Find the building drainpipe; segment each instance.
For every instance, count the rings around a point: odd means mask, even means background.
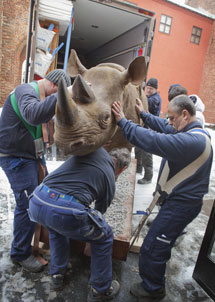
[[[29,63],[31,48],[32,29],[33,15],[34,6],[35,2],[36,1],[32,0],[30,2],[29,20],[28,24],[29,24],[28,32],[27,47],[26,54],[26,58],[25,75],[25,83],[28,83],[28,78],[29,68],[30,64]]]

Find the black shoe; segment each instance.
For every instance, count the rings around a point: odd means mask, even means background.
[[[136,173],[138,173],[142,174],[142,169],[141,168],[137,168],[136,171]]]
[[[91,287],[87,298],[87,302],[91,302],[98,301],[96,302],[107,301],[113,299],[117,296],[118,293],[120,288],[120,285],[117,280],[113,280],[109,289],[102,293],[98,293],[95,289]]]
[[[148,180],[144,178],[140,179],[136,182],[139,184],[148,184],[152,182],[152,178],[151,180]]]
[[[165,290],[165,288],[162,288],[156,291],[150,292],[145,291],[141,284],[141,282],[137,283],[134,283],[131,285],[130,292],[135,296],[139,298],[146,298],[146,297],[151,299],[155,299],[162,298],[166,295]]]
[[[43,265],[37,258],[32,255],[27,258],[27,259],[22,261],[18,261],[12,258],[11,259],[14,264],[17,264],[23,267],[24,270],[36,273],[37,272],[39,272],[43,270]]]
[[[56,291],[59,291],[63,289],[64,285],[64,275],[62,274],[56,274],[51,276],[52,283],[51,286],[52,284],[52,289]]]

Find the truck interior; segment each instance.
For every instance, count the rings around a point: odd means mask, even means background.
[[[65,20],[59,15],[59,11],[55,14],[48,9],[42,11],[47,4],[47,0],[40,0],[39,15],[39,20],[49,19],[53,19],[59,22],[59,45],[64,42],[64,46],[58,51],[57,68],[63,68],[65,57],[66,44],[69,43],[69,49],[75,49],[82,63],[88,68],[102,62],[112,62],[122,64],[126,69],[129,63],[137,55],[137,51],[141,48],[141,55],[150,56],[152,35],[154,24],[152,21],[155,13],[136,6],[128,1],[108,0],[75,0],[71,1],[65,0],[59,0],[57,7],[66,8],[69,2],[73,7],[73,23],[71,33],[71,37],[68,41],[68,27],[65,31]],[[52,8],[53,11],[53,3]]]

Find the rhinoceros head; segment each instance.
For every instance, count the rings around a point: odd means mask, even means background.
[[[93,68],[87,69],[80,62],[74,50],[71,50],[67,72],[72,77],[76,77],[72,89],[72,96],[69,94],[63,79],[60,80],[58,86],[58,96],[56,108],[56,113],[55,132],[54,137],[56,145],[63,150],[66,155],[70,154],[77,155],[84,155],[96,150],[103,145],[113,137],[116,131],[117,127],[113,114],[111,112],[111,106],[114,101],[120,101],[123,106],[125,89],[132,82],[132,86],[140,84],[144,79],[146,72],[146,66],[144,57],[139,57],[130,63],[126,71],[122,66],[115,64],[101,64]],[[135,99],[133,101],[135,105]]]

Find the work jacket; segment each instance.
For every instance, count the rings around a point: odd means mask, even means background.
[[[147,152],[163,157],[160,168],[158,179],[158,181],[166,161],[168,161],[169,169],[170,169],[168,179],[169,179],[188,165],[201,155],[205,149],[206,143],[206,136],[192,132],[186,132],[194,128],[201,128],[201,125],[197,122],[193,122],[189,124],[182,130],[174,133],[174,128],[167,124],[167,120],[146,113],[142,113],[141,116],[143,120],[151,129],[146,129],[124,118],[119,121],[118,125],[122,130],[125,137],[128,141],[136,146],[141,148]],[[210,155],[207,161],[191,176],[180,183],[173,189],[172,193],[167,196],[166,200],[173,200],[186,203],[199,202],[201,203],[204,195],[208,192],[213,153],[212,146]]]
[[[11,103],[11,95],[9,95],[6,100],[4,104],[0,118],[0,153],[10,155],[10,156],[21,157],[31,159],[36,159],[35,148],[32,136],[18,116],[14,110]],[[55,113],[55,107],[57,99],[57,94],[52,94],[51,96],[47,96],[41,103],[36,91],[33,87],[28,84],[22,84],[15,89],[15,95],[18,107],[23,118],[27,123],[33,126],[48,122],[52,118]]]
[[[114,197],[115,191],[115,169],[113,161],[107,151],[103,148],[100,148],[95,151],[84,156],[72,156],[58,168],[45,177],[43,183],[49,187],[61,193],[73,196],[77,199],[88,205],[95,201],[95,208],[102,213],[105,213]]]
[[[148,107],[149,113],[154,114],[152,115],[158,116],[160,115],[161,107],[161,105],[162,101],[160,96],[156,91],[156,93],[150,96],[147,96],[148,102]]]

